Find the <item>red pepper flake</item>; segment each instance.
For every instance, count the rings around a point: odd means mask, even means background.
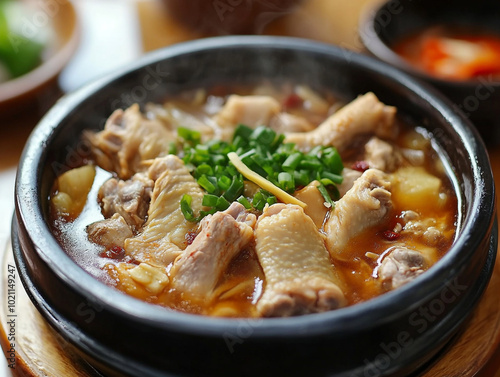
[[[356,161],[352,166],[351,168],[360,172],[362,172],[362,173],[370,168],[368,162],[364,161]]]
[[[187,240],[187,245],[191,245],[196,237],[198,233],[193,231],[194,232],[190,232],[186,233],[185,238],[186,242]]]
[[[123,259],[125,256],[125,251],[122,247],[118,246],[114,246],[112,247],[107,249],[101,252],[100,255],[101,257],[106,258],[112,259],[119,260]]]
[[[126,263],[138,265],[142,262],[140,262],[138,261],[132,257],[131,257],[127,255],[127,257],[126,255],[122,261]]]
[[[400,238],[401,235],[398,233],[388,230],[387,230],[383,232],[384,239],[385,238],[389,241],[394,241]]]
[[[283,105],[284,108],[296,108],[302,105],[303,104],[303,100],[301,97],[294,93],[292,93],[284,100]]]

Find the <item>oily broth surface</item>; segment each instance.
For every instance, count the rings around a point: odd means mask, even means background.
[[[253,317],[258,315],[254,307],[265,287],[265,279],[254,250],[249,247],[236,256],[218,283],[216,290],[218,299],[208,304],[193,301],[187,294],[167,288],[159,295],[153,295],[143,287],[129,287],[117,266],[135,267],[134,261],[125,265],[119,260],[101,257],[104,248],[91,242],[85,237],[87,224],[103,219],[97,200],[97,192],[100,186],[111,174],[97,167],[97,175],[83,212],[77,219],[66,221],[56,218],[54,211],[52,224],[55,235],[63,247],[77,264],[101,281],[144,301],[185,312],[200,314],[233,317]],[[331,260],[343,283],[341,287],[350,306],[365,301],[386,292],[377,278],[377,270],[382,257],[374,258],[375,254],[382,256],[394,243],[384,236],[384,232],[393,229],[403,211],[420,209],[395,202],[387,221],[356,236],[349,244],[344,253],[353,256],[351,261]],[[447,196],[446,204],[441,208],[429,208],[419,211],[422,216],[435,218],[439,222],[445,223],[447,228],[455,229],[457,220],[457,210],[458,204],[453,186],[443,167],[437,152],[432,149],[428,134],[399,120],[400,134],[395,144],[401,147],[419,149],[423,150],[426,156],[425,169],[442,180],[442,190]],[[186,93],[174,99],[174,103],[184,110],[188,110],[202,120],[222,104],[223,97],[229,93],[246,94],[255,94],[255,89],[231,87],[217,87],[208,93],[209,106],[204,102],[196,102],[196,91]],[[451,246],[456,234],[448,232],[435,248],[430,251],[428,257],[434,263],[442,257]],[[258,89],[259,94],[272,95],[282,103],[286,100],[293,88],[287,84],[279,88],[264,85]],[[312,123],[317,125],[329,115],[326,113],[321,117],[306,108],[292,108],[289,112],[306,117]],[[420,239],[415,239],[409,234],[402,234],[398,241],[415,249],[432,249]],[[327,99],[330,110],[340,103],[334,96],[328,94]],[[346,153],[345,166],[350,167],[346,161],[355,161],[357,152],[353,150]],[[187,234],[186,245],[190,242]]]

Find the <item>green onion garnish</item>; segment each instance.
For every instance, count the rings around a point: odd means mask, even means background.
[[[191,207],[192,198],[189,194],[184,194],[182,198],[180,203],[181,211],[186,219],[186,220],[191,221],[196,221],[196,218]]]
[[[199,184],[206,192],[201,203],[206,209],[195,215],[191,207],[191,197],[185,194],[181,201],[181,210],[188,221],[199,221],[206,215],[227,209],[232,202],[237,201],[248,210],[262,211],[265,206],[277,203],[278,199],[273,194],[261,189],[251,197],[244,196],[245,181],[243,176],[228,159],[227,154],[233,151],[247,167],[287,193],[291,194],[315,180],[319,181],[318,189],[327,203],[334,205],[333,198],[339,199],[336,185],[341,183],[343,166],[340,156],[334,147],[315,147],[308,153],[303,153],[297,150],[294,144],[283,144],[285,137],[264,126],[253,129],[240,124],[234,132],[233,139],[230,143],[214,140],[201,144],[201,133],[180,127],[178,130],[178,143],[172,145],[182,145],[182,151],[179,147],[178,153]]]
[[[332,206],[333,208],[334,204],[334,201],[333,201],[324,185],[320,182],[317,187],[320,192],[325,200],[325,202]]]

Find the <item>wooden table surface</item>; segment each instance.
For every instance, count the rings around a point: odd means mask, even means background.
[[[110,71],[135,59],[145,52],[175,43],[203,36],[187,29],[171,17],[157,0],[72,0],[80,15],[82,30],[81,48],[60,78],[60,85],[64,91],[70,91],[95,77]],[[492,279],[485,294],[467,326],[445,353],[423,376],[431,377],[500,377],[500,301],[497,297],[500,286],[500,260],[495,267]],[[17,298],[16,349],[17,357],[11,370],[0,363],[0,376],[58,377],[63,376],[93,376],[98,375],[64,346],[64,341],[48,327],[31,303],[17,280]],[[269,24],[264,30],[265,34],[287,35],[313,39],[357,51],[363,50],[356,30],[359,17],[375,0],[306,0],[291,13]],[[45,110],[40,109],[27,112],[13,120],[0,119],[2,134],[0,138],[0,214],[0,250],[1,254],[0,273],[0,327],[8,331],[5,292],[6,267],[13,262],[10,250],[10,222],[13,209],[13,191],[15,172],[26,138]],[[496,183],[500,183],[500,147],[491,147],[489,151]],[[60,92],[55,88],[45,96],[53,101],[59,96]]]

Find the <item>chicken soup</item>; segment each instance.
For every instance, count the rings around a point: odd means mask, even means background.
[[[136,298],[171,309],[196,314],[231,317],[286,317],[334,310],[368,300],[409,283],[437,262],[452,245],[458,228],[458,201],[447,163],[433,146],[431,133],[404,121],[395,108],[383,103],[372,93],[363,94],[347,104],[329,93],[320,93],[304,85],[262,85],[252,88],[217,87],[186,92],[161,104],[147,104],[143,110],[137,105],[115,111],[108,119],[103,131],[85,133],[82,139],[91,146],[91,157],[56,178],[50,200],[54,233],[72,258],[96,278]]]

